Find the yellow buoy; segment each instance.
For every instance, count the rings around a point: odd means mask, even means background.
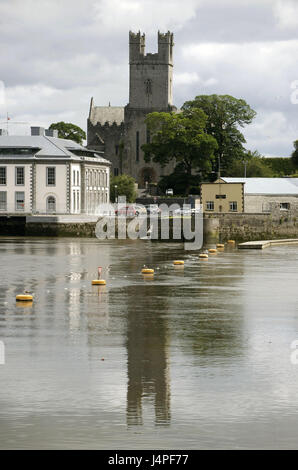
[[[141,272],[143,274],[154,274],[154,269],[144,268],[143,268]]]
[[[31,301],[32,303],[33,299],[33,295],[25,294],[20,294],[16,296],[16,301]]]
[[[98,279],[100,280],[92,280],[92,285],[106,285],[106,281],[102,279]]]
[[[200,253],[202,254],[199,254],[199,258],[202,259],[208,259],[208,254],[204,253]]]
[[[228,240],[227,243],[231,244],[235,244],[235,240]]]
[[[172,263],[175,265],[184,265],[184,261],[182,260],[176,260]]]
[[[143,276],[143,280],[146,281],[154,280],[154,274],[144,274]]]
[[[217,252],[217,249],[209,249],[209,251],[208,249],[209,253],[213,254]]]
[[[25,308],[30,307],[33,305],[33,301],[20,301],[20,300],[16,302],[16,306],[21,308]]]
[[[219,248],[224,248],[224,244],[217,244],[216,247]]]

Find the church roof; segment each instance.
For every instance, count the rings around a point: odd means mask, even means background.
[[[89,118],[93,125],[99,123],[103,125],[107,122],[112,125],[114,122],[119,125],[124,121],[124,107],[112,106],[92,106],[90,110],[90,114]]]

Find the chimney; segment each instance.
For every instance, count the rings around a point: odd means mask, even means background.
[[[49,137],[59,138],[58,137],[58,130],[56,129],[46,129],[45,131],[45,135]]]
[[[44,136],[45,134],[45,129],[42,127],[31,127],[31,136]]]

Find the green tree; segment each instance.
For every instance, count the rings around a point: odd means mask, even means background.
[[[185,102],[182,109],[190,115],[197,109],[202,109],[207,116],[206,127],[206,132],[216,139],[218,146],[215,151],[216,163],[215,169],[221,168],[223,170],[227,170],[234,160],[242,160],[246,152],[243,145],[246,141],[239,128],[243,128],[245,125],[250,124],[256,115],[256,112],[242,99],[238,99],[229,95],[215,95],[203,95],[197,96],[194,100]]]
[[[292,151],[291,157],[292,163],[295,169],[297,169],[298,167],[298,140],[297,140],[293,143],[295,151],[294,149],[293,153]]]
[[[72,140],[80,144],[82,144],[84,139],[86,139],[86,133],[78,126],[74,124],[70,123],[60,122],[56,122],[58,123],[52,123],[49,128],[50,129],[58,130],[58,137],[61,138],[65,139]]]
[[[271,169],[276,177],[281,177],[291,175],[295,172],[295,167],[294,167],[292,159],[289,157],[262,157],[262,159],[263,163]]]
[[[199,194],[199,183],[201,180],[201,174],[197,174],[189,175],[184,171],[183,165],[178,164],[172,174],[164,176],[161,178],[158,184],[158,187],[163,194],[170,188],[174,190],[173,191],[175,196],[184,196],[188,187],[189,189],[189,194]]]
[[[114,177],[112,177],[110,183],[110,196],[111,202],[115,202],[120,196],[125,196],[127,202],[131,203],[135,201],[136,197],[135,182],[134,178],[128,175],[124,174]]]
[[[225,176],[240,177],[244,177],[245,173],[247,177],[274,177],[275,175],[273,170],[264,162],[265,158],[254,156],[253,155],[250,159],[246,158],[245,160],[241,161],[238,160],[234,161],[225,175]],[[246,166],[246,172],[245,171],[245,164]]]
[[[151,136],[151,142],[142,146],[145,155],[144,156],[146,162],[152,160],[159,163],[163,167],[170,162],[174,162],[179,166],[179,170],[185,177],[185,193],[188,194],[191,186],[191,181],[194,171],[200,171],[202,176],[205,174],[209,174],[212,169],[212,163],[214,156],[214,151],[217,147],[216,139],[206,133],[205,129],[207,117],[203,111],[199,109],[194,109],[192,113],[186,112],[175,113],[155,112],[148,114],[145,121]]]

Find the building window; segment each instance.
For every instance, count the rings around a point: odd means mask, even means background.
[[[149,144],[150,144],[150,142],[151,138],[149,129],[147,127],[146,134],[146,143]]]
[[[0,185],[5,185],[7,184],[6,167],[0,167]]]
[[[80,173],[81,172],[77,171],[77,186],[80,186]]]
[[[114,176],[118,176],[119,174],[119,169],[118,168],[114,168]]]
[[[54,167],[47,167],[46,170],[46,174],[47,186],[55,186],[56,184],[56,168]]]
[[[73,184],[75,187],[76,183],[76,172],[77,171],[73,170]]]
[[[136,134],[136,161],[139,162],[139,131],[137,131]]]
[[[237,210],[237,201],[232,201],[229,203],[230,211],[235,212],[237,212],[238,208]]]
[[[115,155],[118,155],[119,149],[119,145],[115,145]]]
[[[80,194],[78,190],[77,193],[77,212],[80,212]]]
[[[214,202],[212,201],[207,201],[206,204],[206,210],[209,211],[213,211],[214,209]]]
[[[47,213],[52,213],[56,212],[56,200],[54,196],[49,196],[47,199]]]
[[[217,196],[216,194],[216,199],[226,199],[226,195],[218,194]]]
[[[288,211],[290,208],[290,203],[280,203],[280,210],[283,210]]]
[[[25,205],[25,193],[23,192],[16,192],[15,195],[15,210],[18,211],[24,211]]]
[[[16,167],[15,170],[15,181],[16,185],[24,185],[25,183],[25,171],[24,167]]]
[[[0,211],[6,211],[7,209],[7,192],[5,191],[0,191]]]

